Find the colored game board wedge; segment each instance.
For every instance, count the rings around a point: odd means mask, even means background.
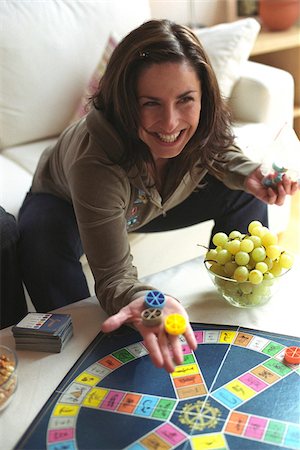
[[[183,365],[176,366],[174,372],[170,375],[173,383],[174,389],[180,399],[196,397],[200,395],[205,395],[208,391],[206,386],[197,361],[194,354],[191,350],[189,346],[185,342],[182,346],[184,357]]]

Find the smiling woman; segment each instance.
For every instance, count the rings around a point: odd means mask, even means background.
[[[177,336],[170,335],[161,324],[150,328],[144,325],[142,315],[145,308],[145,294],[154,287],[140,281],[130,253],[128,234],[134,231],[162,231],[185,227],[211,219],[215,220],[212,235],[219,231],[230,232],[233,228],[245,232],[249,223],[255,219],[268,226],[267,203],[282,204],[287,194],[293,194],[298,186],[285,176],[275,189],[264,186],[259,164],[250,160],[234,143],[230,113],[221,95],[214,71],[200,41],[190,28],[164,20],[152,20],[141,25],[126,36],[114,50],[92,101],[91,111],[86,116],[66,129],[52,147],[46,149],[39,162],[32,185],[19,214],[21,258],[24,282],[37,311],[47,311],[89,296],[89,292],[79,259],[85,253],[93,273],[97,298],[110,317],[102,325],[103,332],[111,332],[125,323],[131,323],[140,332],[154,364],[171,372],[183,359],[182,347]],[[167,295],[163,315],[180,314],[188,322],[184,336],[190,348],[195,349],[197,344],[184,307],[171,295]]]

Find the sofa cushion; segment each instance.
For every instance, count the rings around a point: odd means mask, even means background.
[[[113,32],[109,34],[106,44],[99,62],[94,72],[89,80],[87,85],[80,100],[79,104],[74,116],[71,121],[72,122],[76,121],[85,115],[88,111],[88,102],[90,97],[97,91],[100,79],[101,79],[106,69],[106,67],[112,53],[118,44],[120,40],[116,33]]]
[[[106,1],[29,1],[9,0],[1,3],[0,14],[0,51],[0,108],[1,136],[0,149],[3,148],[57,135],[68,125],[86,86],[99,60],[112,27],[122,37],[135,27],[150,18],[150,9],[148,0]]]
[[[257,20],[250,18],[246,18],[230,23],[226,23],[220,24],[206,28],[196,30],[195,32],[202,44],[209,57],[217,78],[221,92],[225,98],[229,98],[235,83],[240,77],[243,65],[248,59],[260,29],[260,25]]]
[[[0,205],[8,212],[12,214],[16,217],[25,196],[31,185],[32,179],[32,175],[25,170],[23,168],[4,156],[0,152]]]
[[[32,181],[32,177],[40,157],[45,148],[54,143],[58,138],[54,138],[52,139],[44,140],[5,149],[0,154],[0,205],[4,207],[7,211],[16,216],[28,190],[30,189]]]

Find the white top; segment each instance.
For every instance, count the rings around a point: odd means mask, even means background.
[[[297,260],[293,268],[287,276],[278,292],[266,306],[250,309],[240,309],[229,305],[221,299],[204,269],[203,260],[197,259],[179,265],[148,277],[144,280],[157,288],[178,298],[185,306],[192,322],[233,325],[241,326],[300,337],[300,332],[298,310],[298,281],[300,277],[300,260]],[[52,393],[86,348],[99,332],[101,324],[106,316],[100,307],[96,298],[92,297],[55,311],[71,314],[74,328],[74,335],[61,353],[56,354],[28,351],[18,351],[18,387],[14,397],[9,405],[0,414],[0,425],[1,449],[11,450],[26,430]],[[14,349],[14,340],[10,327],[0,331],[0,343]]]

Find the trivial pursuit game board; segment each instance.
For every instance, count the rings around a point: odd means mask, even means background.
[[[263,450],[300,449],[300,365],[287,363],[284,358],[287,348],[299,345],[299,339],[240,327],[193,324],[194,333],[198,342],[198,349],[193,353],[181,336],[185,361],[171,374],[154,367],[139,334],[126,326],[114,334],[105,335],[100,333],[87,349],[50,398],[18,444],[15,449],[82,450],[114,450],[118,449],[137,450]]]

